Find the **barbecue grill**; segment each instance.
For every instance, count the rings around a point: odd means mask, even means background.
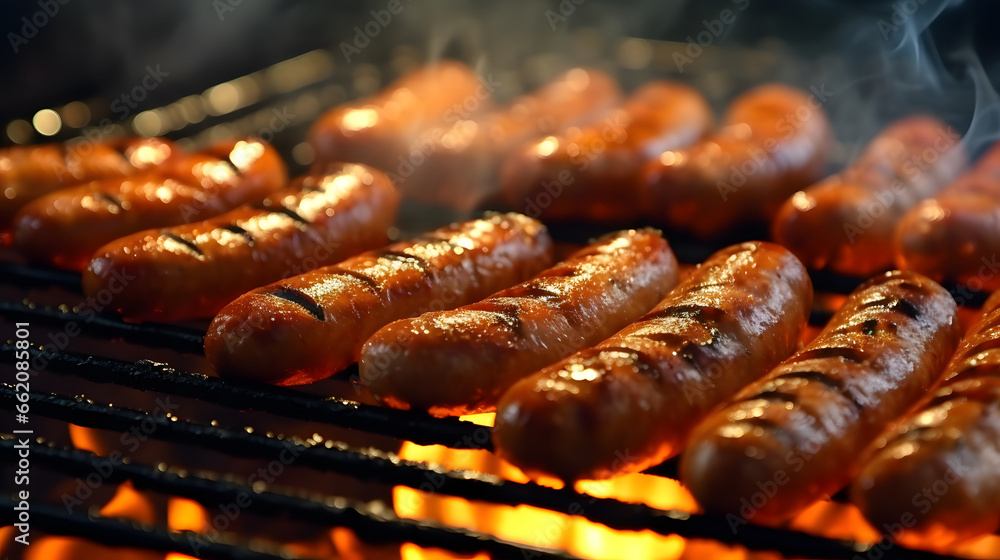
[[[74,537],[71,546],[107,545],[104,554],[181,554],[214,559],[240,559],[397,557],[398,545],[415,545],[461,555],[485,554],[492,558],[573,558],[568,552],[474,530],[465,525],[402,517],[394,507],[393,488],[406,487],[427,496],[448,496],[464,501],[473,517],[476,505],[529,507],[588,520],[625,535],[643,531],[710,545],[732,558],[952,558],[943,554],[848,540],[818,524],[806,530],[734,524],[724,515],[694,513],[502,478],[492,473],[456,469],[400,456],[400,447],[416,445],[490,452],[489,428],[463,419],[436,419],[420,413],[379,408],[357,383],[357,366],[315,385],[290,389],[212,378],[201,347],[206,323],[128,324],[81,295],[78,275],[29,266],[9,252],[0,257],[0,360],[4,371],[13,371],[16,324],[28,323],[32,369],[28,434],[7,422],[2,432],[4,481],[12,480],[25,439],[30,460],[30,525],[32,544],[58,536]],[[239,134],[259,134],[275,143],[296,173],[311,164],[311,150],[303,141],[307,127],[327,107],[373,91],[423,58],[419,49],[403,45],[367,58],[383,57],[383,64],[343,64],[338,48],[315,50],[180,99],[141,111],[112,126],[100,125],[108,100],[85,100],[90,124],[61,130],[56,140],[95,131],[166,135],[188,148]],[[707,46],[700,62],[679,75],[674,68],[674,53],[687,53],[688,43],[605,37],[592,27],[576,30],[574,40],[587,47],[573,55],[537,55],[504,83],[511,95],[573,64],[615,60],[625,88],[668,72],[697,85],[718,109],[737,91],[768,78],[794,76],[800,84],[819,83],[828,72],[799,60],[776,41],[755,49]],[[819,294],[810,324],[822,326],[839,294],[849,293],[862,279],[818,273],[812,277]],[[440,224],[456,215],[447,209],[405,203],[397,227],[388,233],[396,239]],[[15,559],[30,552],[12,541],[20,513],[18,496],[3,496],[2,552]],[[696,263],[731,240],[704,242],[668,235],[681,262]],[[105,506],[124,492],[156,511],[150,521],[118,516]],[[602,232],[583,223],[553,227],[556,240],[577,243]],[[13,411],[18,403],[12,375],[5,375],[0,390],[0,408]],[[952,285],[956,298],[970,310],[981,304],[986,295]],[[177,504],[200,504],[201,522],[173,520]],[[673,459],[644,473],[649,477],[677,478]],[[833,169],[850,159],[854,143],[835,147]],[[742,239],[766,235],[753,230],[736,235]]]

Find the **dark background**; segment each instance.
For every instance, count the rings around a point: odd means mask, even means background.
[[[581,53],[574,34],[585,27],[602,36],[610,46],[626,36],[684,42],[696,38],[725,8],[736,11],[739,17],[711,42],[714,49],[762,49],[773,58],[765,73],[752,79],[775,79],[803,87],[822,85],[837,92],[826,108],[834,120],[839,138],[866,139],[889,119],[916,110],[930,110],[970,135],[974,152],[1000,131],[995,92],[1000,76],[1000,3],[993,1],[819,1],[721,0],[680,2],[576,0],[548,1],[402,0],[403,12],[395,16],[349,65],[340,56],[339,44],[352,41],[357,27],[372,20],[371,10],[384,10],[389,0],[362,2],[251,0],[169,0],[122,2],[96,0],[29,0],[4,3],[0,23],[5,39],[0,49],[4,80],[0,81],[0,125],[17,118],[29,120],[35,111],[79,99],[112,98],[140,83],[148,65],[158,65],[171,74],[161,87],[151,91],[138,110],[155,107],[315,48],[331,48],[345,67],[368,62],[384,67],[392,48],[409,44],[426,57],[453,56],[477,65],[481,71],[521,70],[526,60],[540,53],[555,52],[571,63],[602,57],[610,68],[617,69],[610,53]],[[688,79],[711,72],[738,74],[744,70],[736,59],[723,55],[700,61],[682,73],[653,68],[639,76]],[[46,21],[32,36],[22,19]],[[552,27],[551,13],[573,11]],[[11,32],[27,39],[13,50]],[[59,8],[55,15],[44,14],[45,6]],[[746,84],[736,81],[727,94]],[[619,76],[630,86],[628,71]]]

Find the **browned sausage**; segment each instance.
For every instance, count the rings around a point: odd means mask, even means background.
[[[717,237],[747,223],[769,221],[788,196],[820,178],[829,153],[832,134],[828,119],[816,99],[803,91],[776,83],[755,88],[737,97],[728,109],[721,129],[709,138],[688,148],[666,151],[647,164],[641,180],[642,206],[653,220],[693,233],[700,237]]]
[[[389,407],[427,411],[436,416],[457,415],[493,410],[501,394],[517,380],[573,352],[603,340],[650,309],[677,284],[678,264],[669,246],[656,230],[627,230],[607,236],[528,281],[499,292],[482,301],[453,310],[427,313],[418,317],[396,321],[378,331],[363,347],[359,364],[362,383],[368,385],[376,399]]]
[[[442,61],[426,65],[408,73],[390,84],[376,95],[336,107],[323,114],[311,127],[308,139],[315,151],[316,163],[321,166],[332,162],[347,161],[367,164],[388,172],[393,172],[408,153],[411,143],[428,127],[446,120],[454,122],[477,114],[491,105],[492,94],[489,79],[480,79],[472,69],[456,61]]]
[[[27,260],[73,270],[84,270],[96,250],[110,241],[147,228],[167,226],[203,220],[247,203],[257,201],[285,186],[287,178],[284,162],[270,145],[258,139],[224,141],[202,152],[179,156],[154,169],[128,178],[96,181],[51,193],[28,204],[17,215],[14,222],[14,243]]]
[[[570,125],[591,122],[618,103],[621,91],[613,78],[598,70],[575,68],[562,74],[541,88],[520,97],[508,104],[479,118],[464,119],[429,128],[414,143],[405,159],[390,170],[406,196],[424,202],[443,205],[462,210],[477,206],[490,194],[495,192],[500,163],[513,150],[532,138],[553,133]]]
[[[893,261],[893,234],[897,223],[904,213],[922,199],[932,196],[959,173],[966,164],[967,156],[957,133],[945,124],[928,116],[915,116],[896,121],[872,140],[858,160],[844,171],[793,195],[783,204],[772,224],[772,234],[775,240],[788,247],[811,269],[824,269],[840,274],[867,276],[890,267]]]
[[[994,291],[1000,289],[1000,196],[1000,142],[982,157],[974,168],[951,183],[935,198],[923,201],[907,212],[900,221],[895,232],[896,263],[901,268],[915,270],[936,280],[958,283],[976,290]]]
[[[861,466],[861,453],[888,425],[909,410],[935,382],[960,337],[955,303],[949,293],[932,281],[916,273],[895,271],[874,277],[855,290],[825,328],[812,342],[758,381],[741,391],[734,402],[715,412],[694,430],[681,462],[681,478],[704,509],[739,515],[742,521],[771,522],[792,516],[817,500],[832,494],[849,482]]]
[[[206,357],[222,376],[246,378],[281,385],[308,384],[336,373],[358,359],[362,345],[375,331],[391,322],[431,310],[448,309],[471,303],[534,275],[552,262],[552,243],[543,224],[519,214],[493,214],[487,217],[441,228],[414,240],[400,243],[253,290],[226,306],[212,321],[205,339]]]
[[[787,249],[766,242],[748,242],[723,249],[711,256],[646,316],[593,348],[583,350],[516,383],[500,400],[493,437],[499,454],[532,476],[549,475],[568,481],[606,477],[642,470],[678,453],[693,426],[719,404],[762,375],[794,351],[811,309],[812,286],[805,269]]]
[[[628,222],[641,215],[636,187],[642,166],[662,152],[687,146],[701,138],[710,128],[713,118],[710,107],[698,91],[686,85],[663,81],[653,81],[644,85],[629,97],[622,106],[607,114],[602,121],[582,128],[571,128],[562,134],[534,141],[512,153],[503,164],[500,178],[502,194],[507,205],[531,216],[539,216],[547,220],[567,221]]]
[[[942,384],[918,410],[909,415],[899,428],[890,430],[878,441],[874,457],[865,465],[851,487],[851,499],[877,529],[908,545],[927,548],[950,547],[956,543],[997,531],[1000,526],[1000,291],[984,306],[985,314],[963,339],[945,370]]]
[[[170,321],[200,317],[212,317],[226,304],[255,287],[341,260],[386,243],[386,230],[394,221],[400,197],[387,176],[372,168],[356,164],[333,164],[326,173],[300,176],[289,187],[271,195],[261,203],[242,207],[203,222],[140,232],[109,243],[98,250],[83,276],[84,293],[97,299],[102,295],[129,321]]]
[[[18,210],[31,201],[55,190],[80,183],[101,179],[123,178],[160,164],[179,151],[174,144],[164,138],[120,138],[98,143],[82,142],[15,147],[0,150],[0,230],[5,230]]]

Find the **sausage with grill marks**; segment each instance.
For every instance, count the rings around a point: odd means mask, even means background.
[[[286,166],[274,148],[260,139],[243,140],[227,140],[200,152],[178,156],[154,169],[127,178],[96,181],[58,191],[35,200],[21,209],[14,221],[14,244],[25,258],[31,261],[73,270],[84,270],[95,251],[110,241],[141,230],[204,220],[250,202],[258,201],[287,184]]]
[[[914,116],[895,121],[871,141],[859,159],[844,171],[793,195],[785,201],[772,223],[772,234],[775,240],[789,248],[811,269],[825,269],[835,273],[866,277],[893,265],[893,236],[898,221],[906,211],[923,199],[932,196],[960,173],[968,159],[958,134],[946,124],[928,116]]]
[[[455,61],[443,60],[413,70],[390,84],[377,94],[333,108],[320,116],[310,129],[308,139],[315,152],[315,162],[320,167],[332,162],[347,161],[368,164],[387,172],[395,172],[408,153],[412,142],[429,127],[446,121],[453,122],[476,115],[490,106],[492,102],[490,78],[482,81],[470,67]]]
[[[692,144],[706,134],[713,121],[713,115],[707,102],[698,91],[686,85],[667,81],[653,81],[644,85],[626,99],[623,105],[610,112],[599,122],[580,128],[570,128],[561,134],[534,141],[513,152],[502,165],[500,179],[502,196],[508,206],[547,220],[623,223],[633,221],[641,214],[637,186],[642,165],[666,150],[676,149]]]
[[[705,510],[739,514],[744,520],[767,523],[787,518],[845,486],[860,469],[862,452],[887,426],[912,408],[937,380],[960,336],[955,303],[949,293],[931,280],[916,273],[893,271],[871,279],[855,290],[825,328],[812,342],[758,381],[741,391],[734,402],[712,414],[694,430],[681,461],[681,478]]]
[[[938,281],[962,284],[978,290],[994,291],[1000,289],[1000,165],[1000,142],[979,160],[974,168],[946,186],[935,198],[923,201],[904,214],[896,229],[894,243],[897,265],[901,268],[917,271]]]
[[[925,402],[898,427],[888,431],[875,447],[874,454],[851,485],[851,499],[875,527],[888,533],[887,526],[895,539],[909,546],[928,548],[949,548],[957,543],[995,532],[1000,528],[1000,291],[987,300],[982,317],[963,339],[945,370],[942,383]]]
[[[251,291],[226,306],[210,324],[205,342],[206,356],[220,375],[251,379],[279,385],[295,385],[313,382],[339,372],[358,359],[362,344],[380,328],[393,321],[418,315],[433,309],[448,309],[471,303],[535,275],[552,262],[552,244],[544,225],[521,214],[500,214],[444,227],[411,241],[402,242]]]
[[[830,124],[818,102],[804,91],[777,84],[770,84],[755,88],[737,97],[728,109],[721,129],[705,140],[687,148],[663,152],[647,164],[640,183],[643,205],[650,218],[704,238],[720,236],[743,224],[769,221],[788,196],[820,178],[829,153],[832,136]]]
[[[579,352],[516,383],[500,400],[493,437],[499,455],[533,476],[551,475],[567,481],[608,477],[651,467],[679,452],[691,428],[713,408],[762,375],[794,351],[811,309],[812,285],[804,267],[788,250],[767,242],[748,242],[720,250],[699,266],[670,295],[645,316],[598,345]]]
[[[668,244],[655,230],[627,230],[607,236],[528,281],[499,292],[482,301],[453,310],[427,313],[418,317],[396,321],[379,330],[363,347],[360,362],[360,376],[379,402],[394,408],[428,411],[435,416],[468,414],[493,410],[500,395],[518,379],[581,348],[599,342],[644,313],[664,297],[677,282],[678,264]]]
[[[389,179],[382,172],[357,164],[333,164],[324,174],[312,174],[297,178],[289,187],[273,194],[257,205],[242,207],[207,221],[159,230],[148,230],[113,241],[97,251],[82,279],[85,293],[95,298],[104,290],[113,295],[111,304],[125,319],[167,321],[214,316],[223,306],[253,288],[320,266],[329,265],[386,243],[386,230],[393,224],[400,197]]]
[[[161,138],[133,138],[129,137],[95,143],[86,141],[13,147],[0,150],[0,230],[6,229],[17,211],[28,203],[53,191],[77,184],[102,179],[123,178],[157,166],[179,153],[178,149],[171,141]]]

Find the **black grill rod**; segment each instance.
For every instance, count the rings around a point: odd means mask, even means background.
[[[149,323],[126,323],[118,319],[101,315],[88,308],[82,310],[62,309],[54,307],[4,301],[0,303],[0,316],[4,316],[13,321],[25,321],[65,329],[73,322],[82,334],[107,338],[121,338],[126,341],[154,348],[165,348],[179,352],[196,355],[203,355],[203,333],[194,329],[165,324]]]
[[[860,551],[854,544],[795,531],[745,524],[733,531],[726,516],[715,514],[698,514],[653,508],[642,504],[630,504],[607,498],[598,498],[576,492],[569,488],[555,489],[531,483],[516,483],[483,473],[434,469],[424,463],[402,460],[390,453],[369,453],[345,447],[306,446],[268,436],[187,421],[172,421],[166,417],[62,396],[32,392],[28,395],[34,413],[88,427],[125,432],[144,421],[153,422],[155,427],[146,432],[150,437],[202,447],[234,456],[270,459],[289,453],[294,459],[293,464],[389,485],[401,485],[420,490],[505,505],[528,505],[560,512],[571,512],[616,530],[650,530],[666,535],[676,534],[691,538],[706,538],[729,544],[739,544],[753,550],[775,550],[787,556],[818,558],[851,558]],[[938,560],[952,557],[895,546],[885,551],[881,558]],[[0,384],[0,406],[9,409],[14,406],[14,391],[9,384]]]
[[[169,532],[163,529],[132,522],[119,521],[99,516],[68,513],[64,508],[32,502],[30,506],[30,529],[54,535],[79,537],[113,547],[132,547],[167,552],[175,552],[209,560],[288,560],[288,556],[255,551],[245,547],[209,541],[203,536],[190,532]],[[1,520],[4,525],[15,523],[15,501],[5,496],[0,499]]]
[[[489,428],[453,418],[438,419],[427,415],[363,404],[345,399],[318,396],[287,388],[225,380],[196,373],[182,372],[163,364],[142,360],[135,362],[39,348],[33,343],[29,349],[33,365],[40,359],[44,358],[44,371],[72,375],[97,383],[113,383],[137,390],[154,391],[208,402],[237,410],[256,410],[298,420],[319,422],[407,440],[424,445],[439,444],[454,448],[489,449],[491,445]],[[14,345],[4,343],[0,348],[0,363],[14,361]]]
[[[152,466],[97,456],[90,452],[71,449],[60,449],[44,444],[29,444],[32,464],[73,476],[80,476],[94,468],[99,462],[104,481],[116,484],[129,480],[139,489],[192,499],[212,509],[221,504],[248,504],[240,509],[266,516],[273,516],[284,513],[319,526],[350,527],[363,541],[374,544],[412,543],[425,547],[443,548],[454,552],[472,554],[486,551],[491,558],[517,560],[532,558],[543,560],[574,560],[573,555],[541,548],[514,544],[479,532],[398,518],[390,512],[376,514],[365,503],[332,496],[315,496],[311,499],[272,491],[257,491],[243,484],[188,474],[182,475]],[[15,459],[13,440],[2,440],[0,449],[9,449],[10,462]],[[345,506],[330,505],[342,499]]]
[[[27,266],[8,262],[0,262],[0,278],[7,283],[29,288],[46,288],[56,285],[68,288],[77,293],[82,293],[81,284],[81,277],[79,273],[54,269]]]

